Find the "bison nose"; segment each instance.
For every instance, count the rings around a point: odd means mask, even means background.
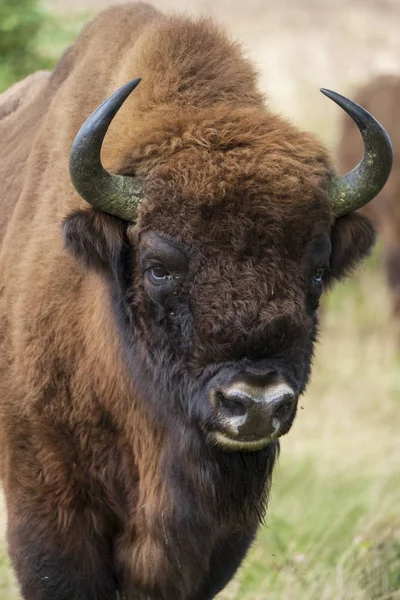
[[[242,443],[276,439],[288,431],[295,415],[297,402],[295,402],[296,396],[291,386],[282,380],[267,384],[254,378],[250,377],[236,380],[229,385],[215,390],[215,396],[219,419],[223,429],[231,440]]]

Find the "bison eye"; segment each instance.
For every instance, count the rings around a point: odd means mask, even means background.
[[[321,284],[326,270],[325,268],[318,268],[314,274],[312,278],[312,284],[317,286]]]
[[[162,284],[174,278],[165,267],[161,265],[155,265],[148,269],[147,271],[150,281],[155,284],[158,285]]]
[[[311,278],[308,293],[308,307],[311,313],[315,312],[318,309],[320,297],[321,297],[323,289],[323,280],[325,273],[327,269],[323,268],[317,268]]]

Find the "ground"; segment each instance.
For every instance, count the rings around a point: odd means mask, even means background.
[[[237,576],[217,600],[400,600],[400,453],[398,447],[400,424],[399,332],[391,318],[388,297],[378,249],[371,260],[358,270],[354,279],[338,287],[325,299],[322,311],[322,328],[311,386],[301,403],[302,409],[291,432],[282,442],[282,453],[274,478],[266,524]],[[195,0],[191,3],[180,0],[158,0],[153,3],[160,9],[212,14],[227,25],[234,36],[242,40],[247,53],[256,61],[260,69],[262,87],[275,107],[302,127],[316,131],[333,150],[337,138],[339,110],[317,91],[320,86],[347,93],[375,73],[400,71],[400,4],[397,0],[353,1],[282,0],[274,3],[269,0]],[[111,4],[105,0],[56,0],[46,3],[66,30],[75,27],[74,10],[78,14]],[[5,511],[0,534],[0,600],[18,600],[18,596],[6,555],[4,539]],[[42,42],[56,52],[65,41],[49,39]]]

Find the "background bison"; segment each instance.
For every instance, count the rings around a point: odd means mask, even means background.
[[[372,80],[366,85],[358,89],[355,100],[373,114],[385,127],[389,133],[394,144],[394,167],[387,183],[379,195],[368,205],[363,210],[373,221],[382,238],[384,258],[388,281],[392,297],[393,311],[396,316],[400,318],[400,202],[399,198],[400,188],[400,155],[396,150],[400,144],[400,77],[387,75],[379,77]],[[339,165],[345,172],[362,156],[363,149],[359,139],[358,131],[349,118],[343,117],[342,134],[338,150],[338,159]]]
[[[285,441],[285,451],[281,459],[284,466],[274,487],[271,527],[264,532],[241,578],[224,594],[225,598],[269,598],[275,593],[280,598],[303,597],[302,586],[306,586],[306,599],[328,597],[343,588],[348,596],[357,597],[358,590],[367,586],[370,594],[381,584],[386,593],[389,582],[387,563],[384,568],[385,578],[379,583],[379,561],[374,557],[373,567],[368,570],[368,578],[360,576],[364,564],[368,564],[370,552],[365,553],[364,537],[372,553],[380,535],[386,535],[385,543],[379,543],[379,556],[384,560],[385,547],[393,564],[394,552],[390,555],[390,528],[371,531],[369,525],[390,517],[395,501],[395,487],[387,485],[383,493],[385,478],[389,481],[392,464],[391,443],[395,438],[390,429],[396,422],[395,413],[389,413],[390,362],[385,366],[382,344],[378,343],[383,330],[390,341],[390,331],[385,329],[384,312],[374,313],[374,321],[370,320],[368,308],[373,306],[380,289],[373,274],[370,270],[357,278],[358,287],[349,285],[339,289],[330,298],[324,332],[332,332],[319,349],[317,370],[311,392],[307,397],[306,412],[301,414],[295,430]],[[318,100],[318,92],[299,103],[299,95],[291,95],[297,101],[295,110],[303,110],[311,104],[316,110],[329,111],[329,102]],[[263,23],[266,41],[282,41],[281,59],[290,48],[291,40],[280,34],[279,39],[266,33],[273,23],[273,17]],[[346,561],[340,560],[340,577],[335,576],[335,559],[346,547]],[[312,62],[307,61],[307,71],[298,70],[302,80],[312,72]],[[262,57],[270,72],[272,66],[271,56],[267,53]],[[321,128],[334,127],[334,121],[326,120]],[[368,25],[364,19],[361,32],[367,36]],[[364,552],[354,565],[353,560],[359,549]],[[338,48],[333,55],[327,47],[329,58],[337,60]],[[359,70],[357,53],[352,52],[352,59]],[[323,28],[333,25],[334,18],[329,18]],[[325,81],[331,81],[331,76],[324,69]],[[310,16],[311,23],[318,14],[315,9]],[[368,453],[378,446],[381,453]],[[338,496],[340,500],[340,518],[338,518]],[[319,74],[314,87],[321,83]],[[300,44],[297,51],[300,59],[301,49]],[[362,334],[362,344],[356,343]],[[351,513],[352,507],[357,507],[356,513]],[[372,277],[375,285],[369,285]],[[260,564],[257,576],[257,560]],[[262,550],[263,539],[266,549]]]

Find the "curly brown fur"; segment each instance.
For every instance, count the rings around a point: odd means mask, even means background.
[[[217,419],[208,399],[211,381],[223,383],[232,371],[256,368],[278,372],[301,394],[309,378],[317,325],[316,309],[323,284],[314,275],[327,266],[326,282],[337,278],[369,251],[373,236],[369,223],[352,216],[333,222],[326,187],[332,172],[325,150],[311,135],[301,132],[265,107],[252,66],[212,21],[163,16],[147,4],[129,4],[106,11],[90,22],[51,73],[29,81],[0,99],[5,118],[0,121],[1,216],[0,231],[0,407],[1,472],[7,501],[9,548],[25,600],[115,600],[117,596],[129,600],[207,600],[213,598],[232,576],[249,548],[266,508],[272,471],[279,447],[275,440],[260,450],[229,452],[213,443],[211,433]],[[136,223],[129,224],[88,208],[72,187],[68,173],[68,151],[81,124],[96,106],[130,78],[139,75],[144,79],[113,120],[103,148],[103,162],[112,171],[141,176],[146,195]],[[152,247],[169,248],[183,273],[167,290],[150,286],[144,258]]]

